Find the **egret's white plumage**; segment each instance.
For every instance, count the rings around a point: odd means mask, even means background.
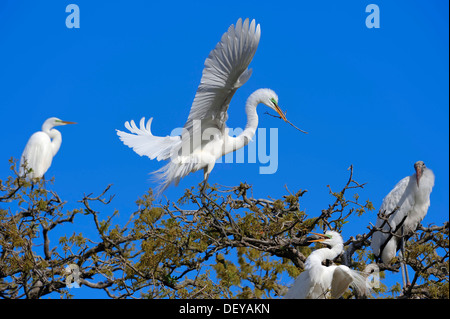
[[[70,124],[76,124],[73,122],[63,121],[55,117],[53,117],[48,119],[43,123],[41,131],[36,132],[30,137],[22,154],[20,164],[20,169],[19,173],[21,176],[25,175],[30,178],[42,178],[51,165],[53,158],[60,148],[62,141],[61,133],[52,127]],[[26,170],[24,170],[24,164],[26,161]]]
[[[256,51],[260,38],[260,26],[247,18],[243,23],[240,18],[235,25],[231,25],[214,49],[210,53],[205,63],[200,84],[198,88],[186,123],[180,136],[167,136],[163,137],[152,135],[150,128],[152,117],[145,126],[145,119],[141,118],[140,127],[137,127],[134,121],[126,122],[125,126],[131,133],[127,133],[117,130],[117,133],[124,144],[130,147],[141,156],[145,155],[152,159],[171,161],[154,173],[161,182],[160,193],[173,182],[177,185],[180,179],[193,172],[203,169],[206,181],[217,159],[224,155],[247,145],[255,133],[258,124],[257,105],[261,103],[267,105],[278,113],[282,119],[287,120],[278,105],[278,97],[271,89],[260,89],[251,94],[246,103],[247,124],[245,130],[238,137],[230,137],[225,124],[228,116],[227,112],[231,99],[236,91],[240,87],[250,78],[252,71],[248,67]]]
[[[341,235],[335,231],[327,231],[323,236],[324,238],[314,241],[319,241],[330,246],[332,248],[324,248],[313,251],[308,257],[305,263],[305,269],[296,279],[293,285],[283,297],[287,299],[310,299],[339,298],[350,286],[357,290],[360,295],[367,295],[366,277],[359,272],[351,269],[344,265],[337,265],[325,266],[321,263],[326,260],[333,260],[343,252],[343,241]]]
[[[392,259],[400,248],[400,241],[403,230],[403,236],[410,237],[415,231],[427,213],[430,203],[430,194],[434,185],[435,178],[432,170],[428,169],[422,161],[417,161],[414,166],[416,171],[413,175],[403,178],[384,199],[380,208],[380,212],[389,216],[387,222],[380,218],[377,218],[376,227],[382,227],[383,231],[375,231],[372,237],[371,247],[376,258],[380,258],[383,262],[388,264]],[[398,236],[393,236],[391,232],[396,234]]]

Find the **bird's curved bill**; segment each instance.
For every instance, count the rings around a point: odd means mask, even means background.
[[[416,174],[416,179],[417,185],[419,188],[419,183],[422,173],[422,171],[420,167],[419,166],[415,166]]]
[[[285,115],[282,111],[278,105],[276,105],[275,108],[276,111],[285,122],[287,122],[287,119]]]
[[[329,239],[329,237],[327,235],[323,234],[322,234],[311,232],[311,234],[313,234],[322,238],[318,239],[312,240],[309,240],[309,242],[321,242],[327,239]]]

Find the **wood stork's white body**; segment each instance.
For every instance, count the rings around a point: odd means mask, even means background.
[[[378,218],[375,226],[383,229],[384,232],[378,231],[374,232],[372,238],[371,247],[376,258],[380,258],[384,263],[389,264],[399,250],[402,236],[409,237],[414,234],[419,224],[424,219],[430,205],[430,195],[434,185],[435,177],[431,169],[426,168],[424,163],[420,161],[415,163],[416,174],[403,178],[384,199],[380,208],[380,212],[389,216],[387,222],[380,218]],[[398,235],[394,237],[390,232]]]

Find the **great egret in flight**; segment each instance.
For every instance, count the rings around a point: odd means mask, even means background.
[[[247,124],[242,133],[236,137],[229,136],[225,123],[228,117],[227,110],[234,93],[250,78],[252,70],[247,68],[255,54],[260,38],[260,27],[253,19],[250,24],[248,18],[243,23],[240,18],[235,25],[231,25],[214,49],[210,53],[205,63],[200,84],[198,88],[186,123],[180,136],[154,136],[151,132],[152,117],[145,125],[145,118],[141,119],[139,129],[134,121],[126,122],[125,126],[132,134],[116,130],[124,144],[130,147],[137,153],[159,161],[170,159],[169,163],[154,173],[161,183],[159,192],[164,191],[173,181],[177,186],[180,179],[203,168],[205,185],[217,159],[228,153],[235,151],[247,145],[254,135],[258,125],[257,105],[261,103],[276,111],[283,120],[288,121],[278,105],[278,96],[271,89],[260,89],[251,94],[247,100],[245,108],[247,116]]]
[[[62,142],[62,137],[60,132],[52,127],[70,124],[77,124],[74,122],[63,121],[55,117],[51,117],[44,122],[42,126],[42,130],[34,133],[28,141],[21,157],[19,174],[22,176],[26,175],[28,177],[33,179],[38,178],[42,178],[51,165],[53,157],[57,154]],[[24,169],[24,165],[26,162],[26,169]]]
[[[413,235],[419,224],[423,219],[427,213],[430,203],[430,194],[434,185],[435,177],[432,171],[426,167],[423,161],[419,161],[414,164],[415,173],[402,179],[384,199],[380,208],[380,212],[386,215],[387,220],[379,217],[378,218],[375,226],[383,231],[375,231],[372,236],[371,246],[376,259],[381,259],[383,263],[389,264],[396,253],[400,249],[401,258],[403,261],[404,253],[404,243],[406,239]],[[403,282],[404,286],[410,285],[407,270],[405,264],[401,263],[402,268]]]
[[[287,299],[321,299],[330,298],[334,299],[339,298],[351,285],[361,295],[367,294],[366,277],[359,272],[355,271],[344,265],[338,265],[325,266],[321,263],[326,260],[333,260],[343,252],[343,240],[340,234],[335,231],[328,231],[324,234],[315,234],[322,238],[315,240],[311,240],[311,242],[320,242],[328,245],[332,248],[324,248],[313,251],[306,260],[304,271],[298,276],[293,285],[283,297]]]

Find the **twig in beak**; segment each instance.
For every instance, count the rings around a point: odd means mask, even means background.
[[[284,120],[296,129],[303,133],[308,134],[308,132],[302,130],[297,127],[288,120],[287,119],[283,119],[281,116],[270,114],[270,113],[266,111],[264,114],[266,114],[276,118],[282,119]]]

